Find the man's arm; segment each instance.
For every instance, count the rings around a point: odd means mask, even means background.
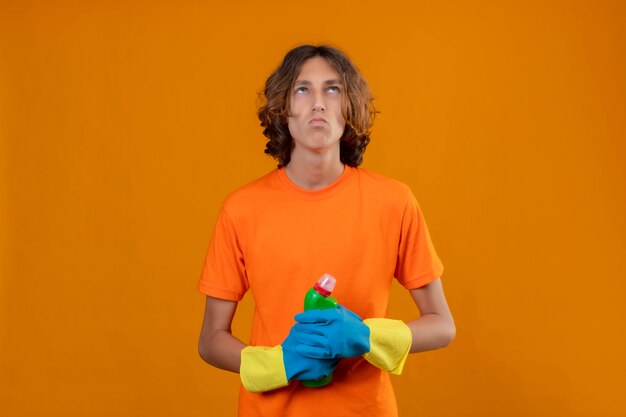
[[[334,359],[314,359],[299,355],[296,351],[297,346],[296,333],[293,329],[281,345],[271,347],[257,346],[247,346],[231,334],[231,324],[238,302],[224,300],[207,296],[204,319],[199,342],[199,353],[203,360],[216,367],[233,372],[239,373],[243,385],[249,392],[263,392],[286,386],[292,379],[305,380],[316,380],[333,372],[338,360]]]
[[[446,301],[440,278],[422,287],[415,289],[409,291],[421,314],[419,318],[408,323],[407,324],[412,333],[412,342],[410,350],[411,353],[436,349],[441,348],[446,346],[455,338],[456,332],[454,321]]]
[[[245,344],[233,336],[231,332],[231,324],[237,306],[237,302],[219,299],[207,296],[204,318],[201,331],[198,348],[201,358],[208,363],[216,367],[233,372],[239,373],[241,361],[241,350],[245,348]]]
[[[419,318],[408,323],[398,320],[383,318],[368,318],[364,320],[341,305],[338,309],[318,310],[309,310],[297,315],[295,328],[300,332],[298,340],[302,345],[299,351],[302,355],[313,358],[342,358],[362,356],[373,365],[396,375],[401,374],[406,360],[409,353],[436,349],[447,346],[455,337],[456,329],[443,292],[441,281],[438,279],[418,289],[409,290],[421,314]]]

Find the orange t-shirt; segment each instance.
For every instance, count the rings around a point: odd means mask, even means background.
[[[390,286],[394,277],[408,289],[418,288],[438,278],[444,269],[432,245],[425,222],[417,202],[409,188],[402,183],[362,169],[346,166],[343,173],[335,182],[320,190],[305,190],[292,183],[282,169],[275,170],[229,195],[224,202],[213,233],[198,287],[205,295],[239,302],[249,288],[252,292],[255,308],[250,345],[275,346],[282,343],[294,322],[294,315],[302,311],[305,294],[323,273],[329,273],[337,279],[334,295],[340,303],[364,319],[386,316]],[[397,416],[397,406],[388,373],[373,366],[362,358],[342,359],[337,367],[331,384],[322,388],[307,388],[294,381],[287,387],[260,394],[250,393],[242,387],[240,393],[239,416],[360,416]]]

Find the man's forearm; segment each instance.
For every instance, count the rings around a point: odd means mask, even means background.
[[[437,349],[445,347],[454,339],[456,332],[454,322],[451,317],[447,318],[438,314],[425,314],[417,319],[407,323],[408,326],[411,330],[413,337],[410,352],[412,353]]]
[[[216,367],[233,372],[239,373],[241,361],[241,350],[247,346],[226,330],[217,330],[209,335],[203,340],[199,341],[199,349],[200,355],[204,361]]]

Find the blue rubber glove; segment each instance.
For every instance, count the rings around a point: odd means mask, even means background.
[[[295,350],[303,356],[310,358],[347,358],[360,356],[370,351],[370,329],[359,316],[339,304],[337,309],[309,310],[295,316],[297,323],[293,328],[295,337],[298,343]]]
[[[283,361],[287,380],[316,380],[331,374],[334,370],[340,359],[325,357],[312,357],[304,356],[298,352],[299,344],[297,340],[300,336],[295,324],[289,334],[282,344]]]

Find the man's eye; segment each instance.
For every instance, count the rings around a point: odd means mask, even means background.
[[[337,86],[332,86],[327,89],[331,92],[335,93],[339,93],[340,92],[340,88]]]
[[[307,91],[307,88],[305,87],[298,87],[295,91],[295,93],[300,94],[298,93],[303,93]]]

